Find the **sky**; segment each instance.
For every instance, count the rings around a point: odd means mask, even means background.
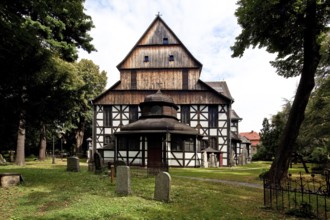
[[[116,66],[124,59],[159,13],[161,17],[196,59],[202,63],[203,67],[200,79],[204,81],[226,81],[230,91],[234,99],[233,108],[242,119],[239,125],[239,132],[261,131],[263,118],[269,118],[281,110],[286,100],[292,100],[298,84],[299,78],[293,78],[287,79],[277,75],[275,69],[268,63],[275,59],[276,55],[267,53],[264,48],[258,49],[249,48],[241,58],[232,58],[230,46],[234,44],[236,36],[240,35],[241,29],[234,14],[237,8],[236,0],[85,0],[85,13],[91,16],[95,26],[90,33],[93,38],[92,44],[96,47],[97,51],[89,54],[84,51],[79,51],[79,58],[89,59],[99,66],[101,70],[106,70],[108,78],[107,88],[119,81],[120,75]]]

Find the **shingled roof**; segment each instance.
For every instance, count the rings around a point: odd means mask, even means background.
[[[224,81],[210,81],[206,82],[203,82],[213,89],[219,93],[223,95],[232,100],[234,100],[234,99],[231,95],[228,87],[226,82]]]

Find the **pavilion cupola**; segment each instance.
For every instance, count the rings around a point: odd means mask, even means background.
[[[140,103],[141,113],[140,119],[147,118],[164,118],[169,117],[178,120],[176,116],[177,114],[178,106],[174,103],[173,99],[169,96],[162,94],[160,90],[159,89],[156,93],[149,95],[145,97],[144,102]]]

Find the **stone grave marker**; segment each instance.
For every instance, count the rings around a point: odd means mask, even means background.
[[[75,157],[71,157],[67,158],[67,171],[75,172],[79,172],[80,170],[79,158],[74,156]]]
[[[3,157],[1,153],[0,155],[0,165],[6,165],[6,161]]]
[[[14,162],[15,161],[14,157],[15,155],[15,151],[11,150],[9,152],[9,162]]]
[[[171,179],[171,177],[169,173],[167,172],[161,172],[156,176],[155,180],[155,184],[154,199],[160,201],[169,202],[170,200]]]
[[[103,159],[100,153],[99,152],[95,152],[94,155],[94,161],[95,169],[95,173],[99,174],[102,173],[103,169],[104,171]]]
[[[22,174],[12,173],[1,173],[0,176],[0,181],[1,187],[5,187],[5,188],[18,185],[23,179],[21,175]]]
[[[116,184],[116,191],[114,191],[118,194],[126,196],[130,194],[131,194],[131,185],[130,168],[127,166],[119,166],[117,167]]]

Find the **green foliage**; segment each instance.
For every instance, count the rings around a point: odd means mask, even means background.
[[[81,48],[89,52],[95,50],[91,42],[92,39],[88,33],[93,26],[90,16],[84,14],[83,0],[67,0],[61,1],[51,0],[47,1],[33,0],[26,0],[18,1],[4,0],[0,2],[0,60],[2,71],[0,86],[0,104],[7,108],[1,111],[0,121],[3,126],[0,126],[0,133],[8,138],[5,140],[1,140],[0,145],[15,145],[14,132],[17,136],[19,114],[22,118],[21,129],[29,128],[38,122],[50,120],[53,114],[58,109],[59,103],[55,104],[54,97],[57,94],[56,89],[61,90],[56,84],[62,80],[56,74],[62,73],[61,77],[67,77],[62,75],[71,71],[69,65],[65,64],[63,69],[59,69],[64,66],[62,64],[58,68],[56,63],[58,58],[62,60],[73,61],[77,59],[77,48]],[[36,114],[49,104],[45,112],[49,112],[47,119],[42,116],[36,121],[32,120],[36,118],[32,113]],[[20,141],[17,152],[21,155],[20,158],[24,158],[24,142]],[[54,74],[51,70],[55,70]],[[39,109],[35,110],[34,107]]]
[[[330,130],[330,120],[329,122],[330,114],[330,79],[329,74],[318,76],[317,81],[317,85],[311,96],[310,100],[305,113],[306,117],[304,122],[302,125],[299,137],[297,143],[300,151],[306,156],[312,155],[308,158],[316,162],[324,162],[328,156],[330,151],[330,135],[328,131]]]
[[[316,217],[312,210],[312,206],[308,203],[304,202],[302,202],[298,208],[294,208],[286,212],[286,214],[298,217],[306,218],[310,219],[314,219]]]
[[[240,35],[236,37],[236,41],[234,46],[232,46],[233,53],[232,57],[239,57],[243,56],[244,52],[249,46],[258,47],[265,47],[269,53],[277,53],[276,61],[270,63],[276,68],[278,74],[286,77],[290,77],[300,75],[303,67],[304,58],[303,55],[304,41],[305,21],[308,5],[312,1],[284,1],[272,0],[268,1],[258,0],[240,0],[238,3],[238,8],[235,14],[238,19],[238,23],[242,26],[242,31]],[[329,2],[325,0],[316,1],[316,28],[315,30],[320,42],[324,39],[323,34],[329,32],[329,17],[330,11],[329,6]]]
[[[273,160],[276,154],[279,144],[280,140],[280,136],[282,135],[286,121],[287,121],[288,115],[291,108],[291,103],[289,100],[285,100],[286,102],[283,106],[281,111],[277,112],[276,114],[271,117],[271,121],[266,118],[263,121],[263,128],[262,128],[260,133],[261,139],[261,144],[258,148],[258,149],[257,153],[253,156],[253,160],[264,160],[268,161]]]

